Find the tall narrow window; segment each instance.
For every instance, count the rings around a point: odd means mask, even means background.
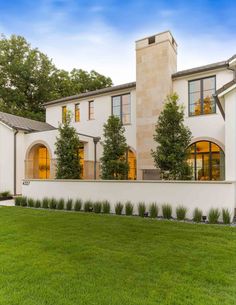
[[[62,123],[65,123],[66,121],[67,111],[67,107],[66,106],[62,106]]]
[[[80,122],[80,104],[78,103],[76,104],[75,105],[75,122]]]
[[[130,94],[126,94],[124,95],[116,96],[112,97],[112,114],[115,116],[119,117],[123,125],[130,124],[131,122],[131,103]]]
[[[215,84],[216,80],[214,75],[213,77],[209,77],[201,79],[190,81],[189,82],[189,115],[192,116],[215,113],[216,111],[216,106],[215,101],[213,97],[213,94],[215,94]]]
[[[94,118],[94,101],[89,101],[88,104],[88,113],[89,115],[88,116],[89,120],[93,120]]]

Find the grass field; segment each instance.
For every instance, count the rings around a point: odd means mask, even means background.
[[[220,226],[198,225],[121,216],[101,215],[55,211],[47,211],[13,207],[0,207],[0,304],[9,305],[65,305],[79,304],[88,305],[155,305],[159,304],[184,305],[213,305],[236,304],[236,228]]]

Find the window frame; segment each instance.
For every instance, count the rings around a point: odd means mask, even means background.
[[[77,123],[81,121],[80,118],[81,118],[80,113],[80,103],[79,102],[74,104],[75,118],[75,122]],[[76,110],[79,110],[79,120],[76,119]],[[78,109],[75,107],[79,106]]]
[[[214,83],[215,91],[216,93],[216,76],[215,74],[213,75],[204,77],[188,80],[188,117],[196,117],[204,115],[215,114],[217,113],[216,108],[216,101],[215,104],[215,111],[210,113],[204,113],[203,110],[203,105],[204,105],[203,101],[204,97],[204,93],[203,82],[205,79],[214,78]],[[191,114],[190,107],[190,83],[195,81],[200,81],[200,95],[201,109],[201,113],[199,115],[195,115]]]
[[[205,181],[215,181],[213,180],[212,179],[212,153],[213,155],[212,149],[212,145],[216,145],[219,149],[220,154],[222,152],[225,158],[225,152],[221,147],[220,145],[212,141],[208,140],[201,140],[191,143],[188,148],[189,150],[193,145],[194,147],[194,151],[193,153],[194,157],[194,161],[193,174],[194,181],[199,181],[197,178],[197,143],[204,142],[208,143],[209,147],[209,152],[206,153],[209,154],[209,167],[208,171],[209,177],[210,179]],[[224,161],[224,169],[223,167],[224,172],[224,176],[223,180],[216,180],[219,181],[224,181],[225,179],[225,159]],[[221,168],[220,169],[221,171]]]
[[[95,111],[94,104],[94,100],[90,100],[92,101],[88,101],[88,120],[94,120],[95,118],[95,114],[94,109]],[[93,108],[92,106],[93,110],[93,118],[91,118],[91,111],[90,113],[91,108],[91,104],[93,104]]]
[[[122,125],[126,126],[127,125],[131,125],[131,118],[132,120],[131,111],[131,93],[129,92],[127,93],[125,93],[111,96],[111,114],[115,116],[113,112],[113,98],[118,97],[120,97],[120,118]],[[122,97],[128,95],[129,95],[129,99],[130,103],[129,102],[130,108],[130,114],[129,112],[130,118],[130,122],[128,123],[123,123],[123,112]]]
[[[61,111],[62,116],[61,118],[62,120],[63,125],[66,121],[67,109],[67,105],[63,105],[61,108],[62,113]]]

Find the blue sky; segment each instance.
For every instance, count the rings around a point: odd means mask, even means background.
[[[0,32],[8,36],[12,34],[18,34],[26,37],[33,47],[37,47],[49,56],[59,68],[69,70],[74,67],[89,70],[93,69],[112,78],[115,84],[123,83],[135,80],[135,54],[134,41],[143,37],[170,29],[178,44],[178,66],[179,70],[223,60],[236,53],[236,6],[235,1],[201,1],[166,1],[152,0],[148,1],[140,0],[115,1],[109,0],[98,1],[74,0],[26,0],[12,1],[0,0]]]

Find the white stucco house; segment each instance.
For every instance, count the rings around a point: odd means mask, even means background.
[[[55,177],[55,169],[56,159],[54,146],[58,132],[57,128],[63,121],[66,111],[70,110],[73,114],[73,125],[79,133],[81,144],[80,153],[83,166],[83,179],[99,179],[99,162],[102,152],[101,140],[103,132],[103,125],[111,114],[119,116],[124,126],[127,142],[130,148],[127,156],[130,166],[129,179],[159,179],[158,170],[155,169],[150,152],[154,146],[153,135],[156,122],[166,96],[172,92],[176,92],[179,96],[179,102],[185,106],[185,124],[189,126],[193,135],[189,160],[193,167],[193,179],[202,181],[211,180],[236,180],[236,55],[223,61],[183,71],[177,71],[177,45],[171,33],[168,31],[136,41],[136,82],[134,82],[45,102],[46,114],[46,123],[39,122],[0,112],[0,191],[10,190],[13,194],[21,194],[22,179],[27,178],[49,179]]]

